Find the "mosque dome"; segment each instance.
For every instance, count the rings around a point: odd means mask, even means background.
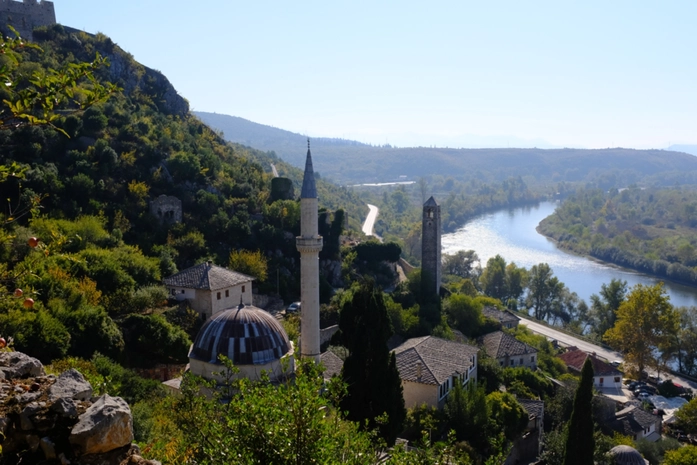
[[[240,306],[214,314],[202,327],[195,340],[189,355],[192,366],[195,361],[211,364],[220,364],[218,358],[220,354],[227,356],[236,366],[251,365],[263,366],[277,361],[293,350],[292,346],[285,331],[276,318],[264,310],[251,306]]]
[[[637,450],[629,446],[625,445],[619,445],[609,450],[609,455],[613,457],[616,464],[621,465],[645,465],[649,462],[645,460]]]

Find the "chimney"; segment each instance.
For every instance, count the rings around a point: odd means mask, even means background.
[[[422,376],[422,364],[421,362],[417,362],[417,380],[420,380]]]

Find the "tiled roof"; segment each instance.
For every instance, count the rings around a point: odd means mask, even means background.
[[[497,331],[486,335],[479,338],[479,341],[483,346],[489,356],[498,359],[504,357],[512,357],[521,355],[537,353],[537,349],[524,343],[519,341],[512,336],[502,331]]]
[[[612,429],[626,435],[633,436],[638,433],[643,431],[652,425],[656,425],[661,418],[635,406],[630,406],[620,411],[616,412],[614,422],[610,425]]]
[[[434,385],[439,385],[455,373],[466,373],[473,365],[473,357],[480,351],[477,347],[466,344],[450,341],[430,336],[408,339],[394,350],[397,366],[402,380]]]
[[[544,402],[540,400],[518,399],[518,401],[523,407],[525,409],[529,416],[534,416],[538,418],[542,418],[544,414]]]
[[[511,322],[516,322],[520,320],[520,318],[508,311],[501,311],[494,307],[490,306],[487,306],[482,309],[482,314],[486,317],[493,319],[502,323]]]
[[[585,362],[586,358],[590,357],[594,372],[594,376],[618,376],[622,373],[614,367],[595,356],[579,349],[574,349],[558,356],[570,368],[579,372],[581,371]]]
[[[335,375],[340,376],[343,366],[344,362],[337,355],[330,351],[326,351],[320,355],[320,359],[325,368],[324,375],[324,379],[329,379]]]
[[[194,289],[217,290],[227,288],[254,280],[255,278],[214,265],[210,262],[205,262],[184,270],[163,280],[166,286]]]

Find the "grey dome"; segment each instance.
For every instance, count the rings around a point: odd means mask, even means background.
[[[637,450],[629,446],[625,445],[618,445],[610,450],[609,453],[614,459],[616,464],[621,465],[645,465],[648,463],[641,455]]]
[[[262,365],[279,359],[289,352],[291,345],[286,332],[275,318],[264,310],[251,306],[240,306],[217,313],[203,325],[196,338],[189,354],[189,358],[219,365],[218,354],[226,355],[236,365]]]

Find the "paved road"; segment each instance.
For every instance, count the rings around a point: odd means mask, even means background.
[[[367,204],[369,208],[369,212],[365,221],[362,227],[362,230],[365,235],[370,236],[374,235],[373,230],[375,222],[379,213],[379,209],[375,205]]]
[[[575,346],[584,351],[592,353],[594,352],[601,357],[603,357],[610,361],[616,360],[623,361],[622,355],[618,352],[590,343],[586,341],[556,330],[544,325],[525,319],[521,319],[520,324],[526,326],[532,331],[538,334],[543,335],[549,339],[556,339],[560,344],[568,346]],[[667,375],[662,373],[660,378],[669,378],[682,385],[691,387],[693,391],[697,391],[697,382],[692,381],[672,374]]]

